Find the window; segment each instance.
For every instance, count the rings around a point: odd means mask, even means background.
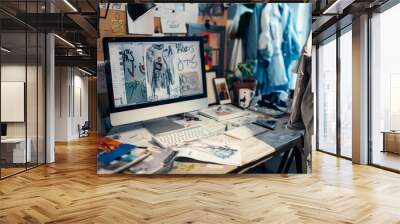
[[[4,20],[0,24],[0,81],[1,99],[0,110],[2,115],[0,123],[2,127],[2,140],[0,146],[0,178],[4,178],[37,166],[45,162],[45,64],[46,55],[45,48],[46,41],[45,34],[31,27],[9,15],[1,12],[0,17]],[[20,10],[18,15],[22,17],[28,13],[37,13],[41,12],[44,1],[27,2],[25,1],[2,1],[1,7],[5,6],[15,9],[16,7]],[[10,107],[16,109],[10,111]]]
[[[400,50],[400,46],[398,41],[400,38],[400,34],[396,28],[400,19],[400,6],[399,4],[379,14],[374,15],[371,19],[371,73],[370,84],[371,90],[370,105],[370,137],[372,142],[371,155],[371,162],[374,164],[396,170],[400,170],[400,145],[399,143],[400,133],[394,137],[393,142],[397,142],[392,151],[385,146],[384,132],[396,131],[400,130],[400,65],[398,57]]]
[[[353,157],[352,156],[352,37],[351,26],[345,29],[340,37],[340,101],[340,155],[349,158]]]
[[[337,149],[336,140],[337,127],[336,118],[336,98],[337,92],[336,83],[337,79],[336,62],[336,36],[333,36],[329,42],[329,40],[321,45],[319,45],[318,52],[318,90],[318,106],[317,110],[318,116],[318,142],[317,149],[331,153],[336,153],[336,147]]]

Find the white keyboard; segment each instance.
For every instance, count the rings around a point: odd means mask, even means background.
[[[182,144],[182,143],[195,140],[212,136],[213,134],[212,132],[201,126],[193,126],[195,127],[191,127],[177,130],[160,134],[153,136],[153,140],[159,145],[163,148],[167,148],[178,145]]]

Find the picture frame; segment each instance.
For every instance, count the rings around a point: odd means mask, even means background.
[[[229,93],[229,89],[225,78],[215,78],[214,81],[214,85],[216,94],[218,101],[218,103],[222,105],[229,104],[231,103],[231,98]]]
[[[207,88],[208,104],[210,105],[215,104],[217,103],[217,99],[214,84],[214,80],[216,77],[216,72],[214,71],[208,71],[210,72],[206,72],[206,80]]]
[[[225,65],[225,27],[212,25],[187,23],[187,36],[199,36],[203,38],[204,46],[204,56],[206,67],[206,72],[211,71],[216,71],[218,77],[224,77]]]

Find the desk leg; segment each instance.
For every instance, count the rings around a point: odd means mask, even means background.
[[[301,148],[300,148],[297,146],[296,145],[293,149],[294,157],[295,155],[296,167],[297,173],[303,173],[303,169],[302,164],[303,164],[302,157]]]
[[[295,148],[292,149],[287,152],[290,152],[290,155],[288,160],[287,161],[286,166],[284,170],[284,173],[288,173],[291,165],[293,161],[295,154]]]
[[[287,155],[285,152],[284,158],[283,156],[279,169],[281,168],[282,163],[285,164],[286,159],[287,161],[286,166],[285,165],[284,173],[288,173],[291,165],[292,164],[294,159],[295,159],[297,173],[303,173],[302,157],[301,152],[301,148],[300,148],[297,146],[296,146],[291,149],[292,150],[287,151]],[[287,156],[289,153],[290,151],[290,155],[288,159],[287,158]],[[286,158],[285,156],[286,154]]]
[[[291,150],[289,150],[285,152],[281,160],[277,173],[282,173],[283,170],[288,159],[289,154]]]

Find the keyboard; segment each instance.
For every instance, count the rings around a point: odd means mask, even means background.
[[[174,146],[180,145],[186,142],[200,139],[209,137],[213,135],[213,133],[202,126],[193,126],[195,127],[191,127],[167,132],[153,136],[153,141],[154,141],[160,146],[163,148],[168,148]]]

